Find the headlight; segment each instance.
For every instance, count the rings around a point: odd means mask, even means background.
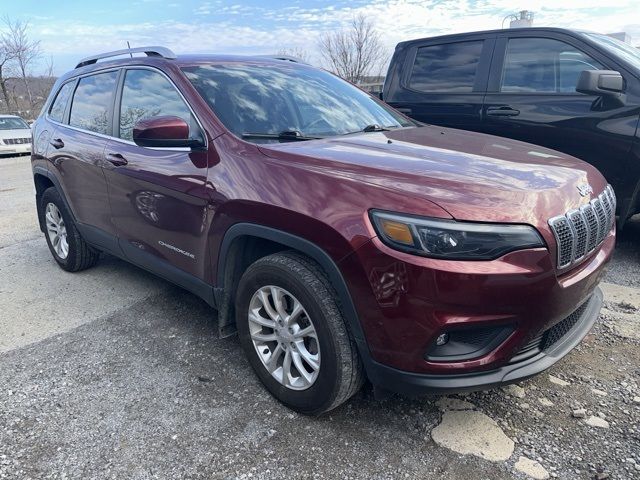
[[[376,231],[383,242],[394,249],[428,257],[458,260],[489,260],[497,258],[511,251],[546,246],[538,232],[532,227],[527,225],[475,223],[412,216],[372,210],[370,215]]]

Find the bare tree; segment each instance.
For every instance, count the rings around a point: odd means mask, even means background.
[[[44,103],[56,80],[54,73],[54,66],[53,57],[49,56],[49,58],[44,61],[44,71],[42,75],[38,77],[29,77],[30,82],[33,82],[32,88],[33,102],[31,106],[33,111],[38,111]]]
[[[361,13],[353,18],[348,28],[326,33],[320,37],[318,45],[323,59],[329,69],[343,78],[354,83],[360,83],[364,77],[374,72],[380,72],[387,55],[379,34],[376,30],[373,22]]]
[[[13,21],[6,15],[3,19],[8,31],[4,34],[4,40],[12,56],[19,74],[24,84],[30,106],[34,107],[34,100],[28,77],[33,64],[38,60],[41,55],[40,40],[31,40],[28,35],[29,22],[18,20]]]
[[[8,113],[11,109],[10,98],[7,87],[7,82],[9,73],[8,70],[14,57],[3,35],[0,38],[0,88],[6,104],[6,110]]]

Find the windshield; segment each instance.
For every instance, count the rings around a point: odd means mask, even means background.
[[[609,36],[601,34],[589,33],[585,33],[585,35],[612,54],[622,59],[634,67],[640,72],[640,50],[637,49],[627,44]]]
[[[26,122],[20,118],[14,117],[6,117],[4,118],[0,118],[0,130],[24,129],[31,129]]]
[[[247,64],[216,64],[182,68],[185,74],[226,127],[236,135],[256,143],[293,140],[293,135],[280,135],[284,133],[293,133],[303,138],[324,137],[362,131],[366,127],[396,128],[414,125],[389,107],[385,106],[366,93],[326,71],[283,62],[283,65]],[[275,138],[254,137],[248,134],[268,134]]]

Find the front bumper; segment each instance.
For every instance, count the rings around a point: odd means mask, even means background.
[[[400,370],[372,361],[367,367],[367,373],[372,383],[384,389],[409,396],[413,396],[430,393],[439,394],[481,390],[517,382],[533,376],[549,368],[570,352],[588,334],[598,317],[603,301],[603,295],[601,289],[597,288],[587,301],[586,307],[572,328],[548,349],[541,352],[530,358],[492,370],[465,374],[441,374],[437,375],[419,374]]]
[[[25,144],[5,145],[0,142],[0,155],[5,155],[22,154],[31,153],[31,143]]]

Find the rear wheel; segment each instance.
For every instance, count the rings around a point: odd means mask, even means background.
[[[41,200],[41,213],[45,227],[45,235],[51,254],[60,267],[67,271],[74,272],[86,269],[96,264],[99,257],[99,252],[91,247],[82,239],[68,210],[59,193],[55,187],[50,187],[43,194]]]
[[[362,366],[353,340],[347,329],[333,291],[326,277],[317,265],[307,258],[292,252],[284,252],[262,258],[250,266],[241,278],[236,299],[236,322],[242,346],[256,374],[272,394],[286,405],[302,413],[316,415],[335,408],[353,395],[361,386],[364,380]]]

